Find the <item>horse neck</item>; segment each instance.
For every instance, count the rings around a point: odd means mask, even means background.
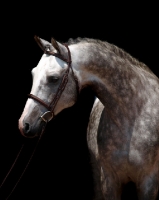
[[[141,91],[145,91],[145,87],[148,85],[147,80],[148,77],[147,72],[151,77],[154,75],[142,68],[138,67],[134,65],[127,59],[123,59],[108,49],[103,50],[105,51],[96,50],[96,48],[92,48],[88,51],[89,46],[82,49],[83,50],[75,53],[79,56],[73,54],[74,58],[74,62],[73,64],[74,68],[77,73],[78,81],[79,79],[80,89],[86,87],[90,87],[94,91],[96,96],[98,97],[105,107],[108,107],[108,109],[115,109],[117,105],[122,107],[129,104],[128,109],[132,108],[133,110],[133,106],[140,107],[139,103],[143,105],[144,97],[141,102],[141,95],[142,97]]]

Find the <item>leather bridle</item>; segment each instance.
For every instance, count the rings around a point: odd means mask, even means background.
[[[55,95],[53,99],[49,105],[45,103],[45,102],[38,97],[32,94],[28,94],[29,98],[31,98],[35,100],[41,104],[48,109],[41,117],[41,118],[45,123],[43,126],[40,136],[34,148],[29,160],[28,161],[24,169],[16,183],[11,191],[7,197],[6,200],[8,200],[11,195],[20,181],[28,166],[36,150],[40,140],[45,130],[45,128],[47,124],[54,116],[54,110],[57,103],[62,93],[65,88],[68,81],[68,77],[70,69],[71,68],[74,79],[76,84],[77,94],[78,96],[79,92],[79,89],[78,80],[73,71],[71,64],[72,63],[71,58],[70,50],[66,44],[62,44],[67,48],[68,54],[68,60],[64,58],[61,54],[57,53],[54,53],[50,51],[46,51],[43,47],[40,40],[36,35],[35,37],[35,39],[38,44],[44,52],[46,54],[55,56],[66,62],[68,64],[68,68],[66,70],[64,74],[61,82]],[[24,144],[23,144],[16,158],[8,172],[4,179],[0,185],[0,189],[3,186],[6,181],[7,178],[11,172],[17,161],[22,150],[24,146]]]
[[[34,37],[36,41],[41,48],[44,52],[46,54],[51,55],[57,57],[62,60],[68,64],[68,68],[66,70],[64,74],[61,82],[55,95],[53,99],[49,105],[47,104],[42,100],[38,97],[32,94],[28,94],[29,98],[31,98],[35,100],[48,109],[45,113],[41,115],[41,119],[45,122],[47,123],[48,122],[54,117],[54,110],[58,101],[59,100],[61,95],[65,88],[68,81],[68,77],[70,69],[71,68],[74,79],[76,84],[77,94],[79,93],[79,87],[77,78],[74,73],[72,67],[71,62],[72,64],[71,55],[69,48],[66,44],[62,44],[67,48],[68,54],[68,60],[64,58],[61,54],[57,53],[54,53],[50,51],[45,50],[42,45],[39,38],[35,36],[36,37]]]

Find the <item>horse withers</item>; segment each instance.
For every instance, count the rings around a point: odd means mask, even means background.
[[[32,70],[33,82],[32,89],[19,122],[19,129],[23,136],[28,137],[34,137],[40,135],[45,125],[59,113],[63,110],[75,104],[78,98],[78,93],[87,87],[94,91],[95,96],[97,97],[90,116],[87,138],[93,167],[95,194],[94,199],[99,200],[119,200],[121,197],[123,186],[130,182],[135,184],[139,200],[156,200],[159,189],[159,79],[147,66],[134,58],[123,50],[114,45],[107,42],[94,39],[84,38],[70,39],[67,43],[63,44],[52,38],[50,43],[36,36],[35,39],[44,52],[42,57],[37,66]]]

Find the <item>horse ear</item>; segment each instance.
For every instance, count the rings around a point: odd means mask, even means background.
[[[45,52],[46,51],[55,52],[55,51],[60,54],[64,56],[64,57],[68,54],[66,54],[67,52],[65,46],[63,45],[59,42],[58,42],[53,38],[51,38],[51,43],[50,43],[47,41],[43,39],[42,39],[35,35],[34,38],[37,43],[41,49]]]
[[[65,57],[67,57],[67,51],[65,46],[59,42],[57,41],[52,37],[51,39],[51,43],[54,48],[58,51],[58,53]]]
[[[42,39],[35,35],[34,38],[37,43],[41,49],[45,52],[46,51],[53,51],[53,47],[52,47],[51,43],[50,43],[47,41],[43,39]]]
[[[60,48],[58,43],[52,36],[51,41],[52,46],[58,51],[58,53],[62,54],[61,53]]]

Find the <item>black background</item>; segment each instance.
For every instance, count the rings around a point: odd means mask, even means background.
[[[1,42],[1,121],[0,148],[0,180],[2,181],[10,168],[23,142],[26,143],[19,160],[12,172],[0,190],[0,200],[4,200],[10,192],[14,186],[24,168],[31,153],[36,143],[37,139],[26,140],[21,136],[18,127],[18,120],[22,112],[32,85],[31,69],[37,65],[42,55],[42,51],[37,45],[33,38],[35,34],[48,41],[53,37],[60,42],[65,42],[70,38],[83,37],[87,37],[104,40],[114,44],[123,49],[139,60],[147,64],[154,73],[159,77],[158,66],[158,21],[157,4],[120,4],[115,2],[109,3],[92,2],[91,4],[84,2],[71,2],[64,2],[44,2],[25,4],[8,3],[4,8],[5,13],[2,17]],[[76,105],[60,113],[55,120],[49,123],[43,137],[27,170],[12,194],[9,199],[24,200],[47,199],[84,199],[91,200],[93,192],[92,181],[92,177],[86,140],[86,129],[89,115],[93,101],[93,96],[92,92],[88,90],[83,90]],[[137,199],[134,186],[131,184],[124,190],[123,199]]]

